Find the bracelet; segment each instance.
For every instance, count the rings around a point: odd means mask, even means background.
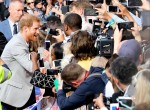
[[[110,27],[108,26],[115,24],[114,18],[113,20],[112,18],[106,26],[106,27]]]

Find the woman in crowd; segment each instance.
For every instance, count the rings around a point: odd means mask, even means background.
[[[92,59],[97,55],[96,50],[95,46],[94,48],[95,41],[94,37],[93,37],[86,31],[78,31],[74,33],[71,40],[71,44],[70,48],[71,52],[74,56],[74,57],[78,62],[78,64],[82,67],[87,70],[89,70],[91,65]]]
[[[134,103],[136,104],[134,105],[137,105],[141,103],[149,103],[150,105],[150,70],[149,69],[146,69],[139,71],[137,74],[136,89],[135,94],[134,98],[135,97]]]
[[[34,0],[27,0],[26,3],[27,12],[30,14],[34,14],[34,7],[35,9],[34,4]]]
[[[47,19],[48,16],[55,15],[55,14],[51,11],[54,6],[54,0],[45,0],[47,1],[46,12],[45,14]]]

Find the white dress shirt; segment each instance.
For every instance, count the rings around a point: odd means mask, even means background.
[[[12,35],[13,37],[14,26],[12,25],[16,24],[17,26],[17,33],[18,31],[18,22],[14,23],[8,18],[9,23]]]

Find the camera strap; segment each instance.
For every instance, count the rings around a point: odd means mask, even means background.
[[[87,78],[94,77],[101,77],[102,80],[106,85],[108,81],[109,81],[105,73],[104,74],[98,73],[92,73],[94,74],[90,74]]]

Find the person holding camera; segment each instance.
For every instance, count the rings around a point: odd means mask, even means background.
[[[104,70],[101,64],[101,67],[97,67],[95,66],[91,67],[90,71],[87,71],[79,65],[75,63],[70,63],[62,70],[61,74],[58,74],[59,86],[58,84],[57,100],[58,106],[59,106],[61,110],[65,110],[67,109],[72,110],[70,109],[75,109],[83,105],[85,105],[91,102],[93,102],[92,101],[94,97],[90,97],[91,95],[94,96],[97,94],[102,93],[104,92],[105,84],[104,80],[101,75],[103,70]],[[77,89],[72,94],[72,95],[68,97],[66,97],[66,93],[64,91],[63,86],[63,82],[64,82],[67,84],[71,85]],[[95,73],[99,74],[99,76],[94,75]]]
[[[112,75],[114,81],[119,90],[123,92],[125,97],[130,97],[134,95],[135,90],[135,86],[136,85],[132,84],[132,80],[135,75],[136,75],[138,71],[137,67],[135,63],[130,60],[132,59],[125,57],[119,57],[115,59],[111,64],[110,68]],[[104,95],[100,94],[100,96],[96,99],[94,99],[95,105],[96,106],[100,107],[98,108],[102,108],[104,107],[105,109],[105,106],[103,102],[102,96]]]

